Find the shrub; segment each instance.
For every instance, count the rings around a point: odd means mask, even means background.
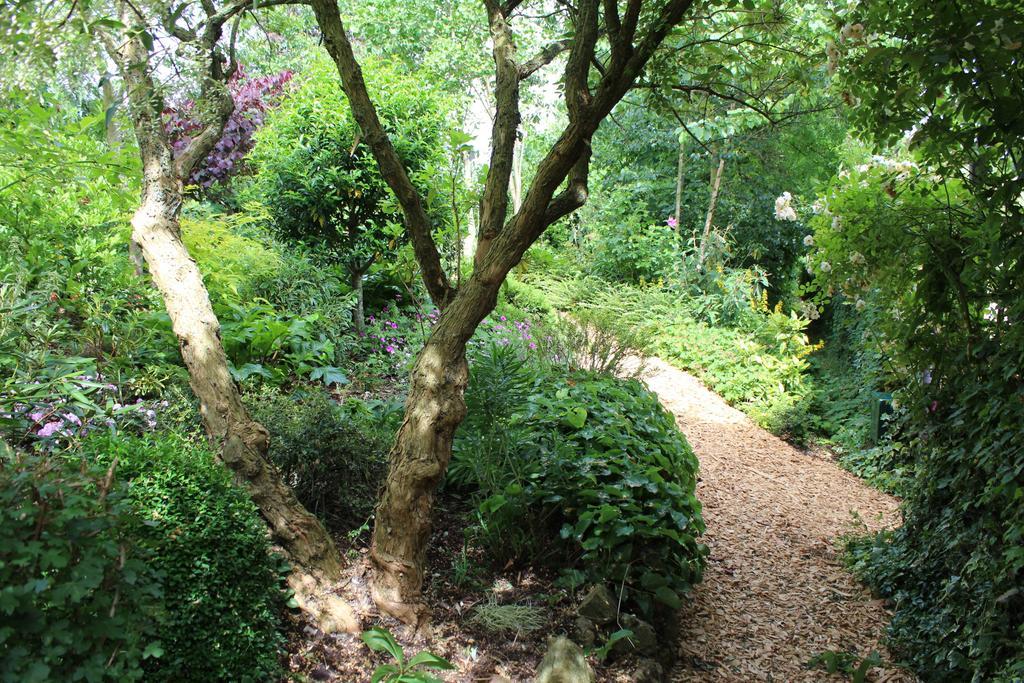
[[[467,401],[470,412],[456,439],[448,483],[474,491],[479,500],[477,534],[496,559],[556,563],[568,584],[610,581],[624,586],[629,601],[648,614],[657,602],[676,608],[680,595],[700,580],[707,548],[696,540],[704,529],[700,504],[694,496],[697,461],[671,417],[639,382],[583,372],[557,376],[540,363],[523,363],[514,347],[492,344],[473,358]]]
[[[254,283],[271,278],[281,269],[281,256],[259,240],[241,234],[246,223],[261,218],[257,213],[255,218],[247,214],[184,217],[181,221],[182,238],[190,254],[197,262],[212,300],[217,304],[240,301],[249,298]]]
[[[348,410],[334,403],[325,392],[316,388],[309,388],[291,396],[272,390],[247,395],[246,402],[254,415],[271,433],[271,457],[306,508],[323,518],[332,529],[347,530],[359,527],[372,513],[378,489],[386,470],[386,454],[390,445],[390,434],[372,423],[372,414],[357,408]]]
[[[186,681],[258,681],[279,675],[278,653],[283,641],[278,631],[279,613],[285,602],[280,559],[270,554],[266,529],[247,493],[233,484],[229,473],[207,449],[194,447],[174,436],[123,438],[97,435],[83,441],[82,457],[88,461],[111,463],[116,458],[121,476],[130,480],[126,497],[140,519],[130,531],[135,545],[147,553],[153,566],[162,572],[163,602],[154,624],[162,654],[146,663],[147,680]]]
[[[130,534],[139,525],[118,471],[84,460],[74,460],[37,453],[13,453],[0,441],[0,679],[27,683],[59,680],[130,681],[143,679],[142,658],[157,653],[152,619],[161,590],[157,574]]]

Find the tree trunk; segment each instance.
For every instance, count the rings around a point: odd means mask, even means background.
[[[722,175],[724,168],[725,161],[724,157],[720,157],[716,171],[713,167],[711,181],[711,196],[705,224],[698,255],[698,270],[702,270],[706,256],[706,251],[719,193]]]
[[[376,513],[371,558],[377,572],[372,591],[374,601],[384,612],[419,628],[429,621],[429,611],[421,596],[426,551],[431,534],[431,512],[435,490],[446,470],[451,456],[454,433],[466,415],[464,395],[468,380],[468,366],[465,355],[466,343],[479,323],[496,305],[497,289],[472,278],[464,284],[465,289],[442,314],[440,320],[418,356],[412,372],[404,419],[389,457],[389,471]]]
[[[683,180],[684,162],[685,155],[684,146],[681,142],[678,158],[675,197],[675,207],[674,216],[676,223],[676,228],[677,232],[682,233],[681,215],[681,207]]]
[[[356,301],[353,308],[353,321],[355,330],[358,336],[362,336],[365,332],[364,286],[363,285],[363,273],[356,271],[350,271],[350,283],[352,288],[356,295]]]
[[[132,219],[132,242],[138,247],[162,296],[187,369],[192,390],[199,400],[202,420],[221,461],[233,472],[236,482],[245,487],[269,527],[273,541],[281,545],[294,564],[289,580],[301,608],[310,613],[324,631],[358,631],[359,625],[352,609],[338,597],[328,594],[328,584],[340,576],[341,558],[322,524],[302,506],[268,458],[269,435],[266,429],[248,415],[230,373],[220,338],[220,327],[198,268],[182,242],[179,221],[183,184],[196,164],[204,158],[220,136],[234,104],[223,83],[215,52],[220,30],[204,31],[203,46],[212,69],[201,89],[200,107],[210,118],[200,133],[175,157],[162,120],[163,103],[151,75],[149,53],[137,33],[104,40],[124,79],[142,163],[142,202]],[[138,10],[123,1],[119,10],[125,25],[135,20]],[[207,11],[210,22],[228,15],[213,15]]]

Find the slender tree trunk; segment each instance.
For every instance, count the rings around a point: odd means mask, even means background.
[[[518,212],[522,204],[523,184],[522,186],[523,175],[522,171],[523,157],[525,150],[525,131],[521,131],[517,138],[516,144],[514,148],[512,171],[510,178],[510,189],[513,213]]]
[[[353,310],[353,321],[356,333],[361,336],[365,333],[365,318],[363,277],[364,273],[354,270],[350,272],[350,283],[352,288],[356,295],[356,300]]]
[[[678,156],[676,182],[675,199],[675,207],[674,216],[676,223],[676,228],[677,232],[682,233],[681,215],[681,206],[683,182],[684,161],[685,155],[684,150],[684,146],[681,142]]]
[[[719,193],[722,175],[724,169],[725,161],[724,157],[720,156],[716,171],[713,167],[711,179],[711,196],[705,224],[698,255],[698,270],[703,270],[704,262],[707,254],[706,251]]]

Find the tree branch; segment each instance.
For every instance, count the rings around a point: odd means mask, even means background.
[[[322,32],[325,46],[337,66],[343,88],[366,143],[370,148],[385,180],[396,196],[402,208],[406,224],[427,290],[433,302],[440,308],[446,307],[454,291],[442,267],[439,254],[431,233],[431,223],[419,195],[380,121],[375,107],[369,96],[362,74],[338,11],[336,0],[312,0],[311,4]]]
[[[483,0],[486,8],[492,41],[496,76],[495,83],[495,115],[492,126],[491,139],[491,154],[482,197],[480,226],[475,257],[475,261],[478,265],[486,255],[491,243],[501,230],[506,219],[508,207],[508,188],[513,166],[516,134],[521,118],[519,108],[520,67],[515,62],[515,46],[512,33],[500,6],[493,0]]]
[[[571,40],[566,39],[548,44],[539,53],[529,60],[523,63],[519,67],[519,79],[525,79],[554,60],[560,54],[570,48],[572,44]]]

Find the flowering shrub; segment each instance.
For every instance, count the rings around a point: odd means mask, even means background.
[[[79,363],[52,361],[37,378],[30,381],[10,382],[0,394],[0,426],[9,434],[11,442],[35,446],[44,450],[63,450],[77,443],[88,434],[98,431],[137,434],[156,430],[158,411],[168,405],[168,401],[147,401],[137,397],[133,403],[124,399],[118,386],[109,382],[85,359],[78,359]]]

